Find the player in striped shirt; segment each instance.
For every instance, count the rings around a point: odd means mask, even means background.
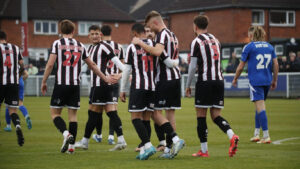
[[[19,72],[22,72],[24,69],[23,62],[23,58],[20,50],[17,46],[10,43],[7,43],[6,38],[6,33],[0,30],[0,86],[0,109],[3,100],[8,107],[10,116],[12,121],[16,128],[16,132],[18,140],[18,143],[21,147],[24,143],[24,139],[20,124],[20,120],[17,111],[18,106],[19,102]]]
[[[132,43],[141,46],[144,50],[157,57],[159,57],[157,64],[155,99],[155,111],[154,115],[162,114],[162,110],[166,110],[166,116],[172,125],[172,127],[175,131],[176,127],[175,118],[175,109],[181,109],[180,72],[178,66],[178,41],[175,35],[171,31],[167,29],[160,14],[155,11],[151,11],[146,17],[145,22],[147,27],[156,33],[155,46],[151,46],[144,43],[138,38],[133,38]],[[169,158],[178,152],[184,145],[184,140],[180,140],[180,142],[173,147],[173,152],[170,151],[173,143],[177,142],[179,140],[172,140],[172,135],[167,135],[167,146],[164,151],[161,157]],[[174,63],[177,62],[175,65],[167,63]],[[169,60],[173,61],[175,62],[169,62]]]
[[[102,38],[101,36],[102,41],[110,45],[114,52],[117,57],[118,55],[118,57],[123,64],[124,62],[124,53],[123,49],[121,45],[113,41],[111,35],[112,30],[110,26],[108,25],[103,25],[101,28]],[[110,60],[109,60],[106,72],[106,74],[115,75],[120,73],[119,68]],[[112,85],[113,89],[113,99],[115,108],[117,111],[117,106],[119,94],[119,84],[117,83]],[[112,127],[112,122],[110,122],[109,130],[109,134],[108,139],[109,144],[113,144],[114,142],[114,130]]]
[[[193,28],[197,36],[193,41],[191,45],[191,60],[189,66],[187,85],[186,92],[186,96],[191,97],[191,83],[194,76],[197,68],[198,68],[198,79],[196,84],[195,103],[196,110],[197,116],[197,130],[201,145],[201,150],[197,151],[199,152],[192,155],[198,157],[208,157],[207,136],[207,127],[206,120],[207,110],[210,109],[211,118],[215,123],[223,132],[227,134],[230,140],[229,156],[231,157],[236,154],[237,148],[237,144],[239,140],[239,136],[235,135],[229,124],[221,115],[221,111],[224,106],[224,83],[222,74],[221,70],[220,45],[219,41],[211,34],[207,32],[208,21],[208,17],[204,15],[199,15],[194,17]]]
[[[55,83],[53,93],[51,99],[50,108],[51,116],[55,125],[63,135],[64,139],[61,149],[62,154],[68,150],[69,153],[73,153],[75,149],[74,145],[77,133],[77,111],[80,107],[80,75],[81,71],[82,59],[99,77],[108,83],[112,83],[116,81],[109,77],[107,77],[101,72],[97,66],[88,56],[84,45],[80,42],[73,38],[75,27],[74,23],[68,20],[63,20],[60,24],[60,28],[63,38],[55,41],[52,45],[51,53],[45,70],[44,75],[42,82],[41,89],[43,96],[47,91],[47,80],[53,68],[55,63],[57,64],[57,69],[55,77]],[[65,121],[61,117],[62,108],[66,106],[68,107],[69,123],[69,131],[67,129]]]
[[[94,129],[101,120],[103,109],[105,109],[106,113],[110,120],[110,124],[112,128],[112,131],[116,132],[118,137],[118,141],[114,148],[110,149],[110,151],[120,150],[124,149],[127,145],[123,135],[122,123],[120,118],[118,115],[117,110],[115,104],[116,101],[113,96],[113,85],[107,84],[94,73],[91,73],[91,87],[89,104],[88,117],[88,122],[87,120],[84,136],[81,140],[74,145],[79,148],[88,149],[88,145],[89,139]],[[97,65],[100,69],[103,72],[107,71],[108,62],[111,60],[116,66],[122,70],[124,66],[114,52],[110,45],[102,41],[94,47],[90,54],[91,58]],[[115,74],[109,76],[121,77],[121,74]]]

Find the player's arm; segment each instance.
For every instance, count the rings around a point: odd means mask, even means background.
[[[241,60],[240,59],[240,63],[236,70],[235,76],[232,82],[232,84],[235,88],[237,84],[237,80],[240,76],[243,70],[246,63],[247,62],[245,62]]]
[[[277,85],[278,75],[279,69],[278,62],[277,58],[273,58],[273,79],[271,83],[271,90],[272,90],[276,89]]]
[[[133,44],[141,46],[144,50],[152,55],[159,57],[162,53],[164,49],[164,45],[159,43],[156,43],[154,47],[149,45],[148,45],[138,38],[136,37],[134,37],[132,41]]]
[[[100,71],[100,70],[94,62],[88,57],[84,59],[85,62],[92,71],[103,80],[107,83],[112,83],[110,84],[116,83],[116,81],[112,79],[108,76],[105,76],[103,72]]]
[[[163,61],[165,65],[169,68],[177,67],[179,64],[179,59],[176,59],[174,60],[169,57],[168,57]]]
[[[126,100],[126,92],[128,92],[129,88],[129,78],[132,70],[132,66],[129,64],[125,64],[124,68],[125,66],[125,68],[123,72],[123,75],[121,79],[120,94],[120,98],[122,102],[125,102]]]
[[[46,66],[42,82],[41,87],[42,94],[43,94],[44,96],[47,91],[47,83],[46,85],[47,80],[53,69],[57,56],[57,55],[52,53],[51,55],[50,53],[50,56]]]
[[[197,57],[191,57],[190,64],[189,63],[188,77],[186,85],[186,95],[187,97],[191,97],[191,87],[190,89],[191,83],[195,75],[196,70],[197,66]]]
[[[29,75],[27,71],[27,70],[24,69],[23,74],[22,72],[23,80],[26,80],[27,79]]]

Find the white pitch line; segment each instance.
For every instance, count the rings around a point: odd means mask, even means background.
[[[288,138],[275,141],[271,142],[274,144],[278,145],[285,141],[293,140],[300,139],[300,137],[291,137],[293,138]]]

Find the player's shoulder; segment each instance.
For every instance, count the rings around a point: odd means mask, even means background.
[[[250,42],[245,45],[244,46],[242,51],[245,52],[243,51],[248,50],[252,48],[253,48],[254,44],[254,42]]]

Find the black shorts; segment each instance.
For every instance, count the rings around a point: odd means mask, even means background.
[[[96,105],[102,105],[113,104],[117,104],[117,99],[113,97],[113,86],[111,85],[101,84],[101,86],[95,86],[91,88],[89,99],[89,104]]]
[[[154,111],[154,91],[139,89],[131,89],[130,92],[129,102],[128,109],[129,112],[137,112],[150,111]]]
[[[19,85],[15,84],[10,84],[6,85],[0,85],[0,106],[4,100],[5,105],[6,103],[8,107],[18,108],[19,100]]]
[[[179,79],[175,79],[177,80],[164,81],[160,81],[156,84],[155,93],[155,109],[158,110],[178,109],[181,109],[181,84]]]
[[[224,81],[218,80],[214,81],[199,81],[196,83],[195,102],[195,107],[200,108],[213,108],[211,107],[218,108],[224,108]]]
[[[112,93],[113,99],[113,101],[117,103],[116,104],[118,103],[119,93],[119,84],[117,83],[113,85],[112,84],[113,90],[113,95]]]
[[[53,108],[60,108],[67,107],[71,109],[79,109],[80,107],[80,86],[78,85],[57,85],[55,84],[53,92],[51,99],[50,107]]]

